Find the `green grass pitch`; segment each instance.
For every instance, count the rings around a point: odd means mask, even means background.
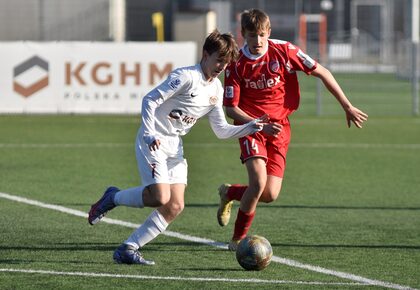
[[[132,227],[102,222],[94,227],[88,225],[86,218],[79,216],[85,214],[109,184],[124,188],[138,185],[139,181],[134,152],[134,140],[140,121],[140,116],[62,116],[0,115],[0,289],[254,289],[397,289],[420,288],[420,118],[409,117],[411,110],[410,84],[389,75],[337,74],[337,79],[351,100],[371,116],[362,130],[346,127],[345,120],[336,101],[322,90],[322,111],[325,117],[313,117],[316,111],[315,101],[316,83],[312,77],[301,77],[302,90],[301,108],[292,118],[292,139],[282,191],[278,200],[270,204],[260,204],[250,233],[265,236],[271,243],[276,257],[268,268],[260,272],[243,271],[236,261],[234,254],[223,249],[190,240],[195,237],[226,243],[232,234],[233,224],[221,229],[216,220],[218,186],[223,182],[242,183],[247,181],[245,168],[240,164],[237,140],[219,141],[210,130],[207,120],[201,120],[184,139],[185,153],[189,166],[189,183],[186,193],[186,206],[184,212],[167,230],[181,236],[162,235],[143,249],[144,256],[157,262],[153,267],[117,265],[112,262],[112,251],[133,231]],[[109,214],[109,218],[136,224],[140,224],[152,210],[118,207]],[[7,198],[4,194],[39,202],[33,205]],[[50,205],[56,209],[73,210],[70,214],[41,206]],[[232,216],[238,211],[236,202]]]
[[[420,262],[420,119],[408,117],[371,117],[362,130],[346,127],[344,116],[319,117],[295,116],[292,120],[293,134],[281,198],[271,204],[260,204],[250,233],[263,235],[271,242],[275,256],[299,262],[303,264],[378,281],[392,288],[406,286],[420,288],[419,266]],[[101,288],[142,289],[245,289],[257,287],[267,289],[384,289],[382,285],[367,285],[357,279],[345,278],[275,262],[262,272],[248,272],[241,269],[232,252],[188,240],[162,235],[143,249],[144,255],[158,263],[153,267],[117,265],[112,262],[112,251],[132,232],[132,228],[104,223],[91,227],[85,218],[0,197],[0,289],[97,289]],[[134,139],[140,120],[139,116],[12,116],[2,115],[0,119],[0,192],[84,212],[99,198],[107,185],[115,185],[123,188],[137,185],[139,181],[134,154]],[[183,214],[167,229],[172,232],[224,242],[229,240],[234,226],[220,228],[216,222],[217,200],[216,188],[223,182],[241,183],[246,181],[246,170],[239,162],[236,140],[220,141],[213,135],[206,120],[201,120],[184,139],[185,154],[189,164],[189,185],[186,192],[186,207]],[[112,211],[107,217],[138,224],[142,222],[151,210],[119,207]]]

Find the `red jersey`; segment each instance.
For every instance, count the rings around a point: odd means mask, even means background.
[[[225,71],[225,81],[224,106],[232,107],[237,106],[253,118],[257,118],[268,113],[271,121],[279,121],[284,119],[297,109],[299,105],[300,94],[298,81],[296,71],[302,71],[309,75],[316,68],[317,64],[314,60],[300,50],[297,46],[285,41],[269,39],[268,42],[268,49],[264,55],[256,57],[250,53],[247,44],[242,48],[238,60],[230,64]]]

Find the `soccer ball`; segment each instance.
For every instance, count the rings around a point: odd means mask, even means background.
[[[271,245],[267,239],[261,236],[255,235],[251,236],[248,236],[242,240],[238,245],[236,252],[236,257],[238,262],[244,269],[249,270],[254,270],[259,271],[264,269],[270,264],[271,260],[273,254]]]

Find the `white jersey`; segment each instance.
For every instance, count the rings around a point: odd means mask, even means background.
[[[193,66],[180,68],[172,71],[165,81],[146,95],[143,100],[142,105],[142,126],[138,133],[142,135],[144,141],[149,144],[155,140],[167,136],[172,137],[181,136],[187,134],[196,122],[205,115],[208,115],[211,127],[218,138],[237,138],[251,134],[259,130],[255,128],[255,121],[239,126],[234,126],[227,123],[222,107],[223,97],[223,89],[220,80],[216,78],[211,81],[206,80],[199,64]]]

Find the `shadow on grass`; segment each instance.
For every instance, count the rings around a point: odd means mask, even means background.
[[[41,251],[100,251],[114,251],[119,244],[117,243],[102,243],[104,244],[96,243],[66,243],[64,244],[53,244],[37,245],[27,246],[29,245],[21,246],[14,245],[12,246],[3,246],[5,245],[0,246],[0,251],[21,251],[21,250],[34,252]]]
[[[177,270],[186,271],[188,272],[193,271],[201,272],[204,271],[218,271],[224,273],[227,271],[232,272],[244,272],[244,269],[240,268],[238,264],[238,267],[232,268],[234,267],[218,268],[177,268]]]
[[[258,206],[260,208],[272,208],[295,209],[314,209],[337,210],[387,210],[396,211],[400,210],[405,211],[420,211],[420,207],[398,207],[376,206],[350,206],[330,205],[332,206],[326,205],[283,205],[269,204],[259,203]],[[186,207],[195,208],[217,208],[220,204],[206,204],[190,203],[185,205]]]
[[[420,250],[420,246],[412,245],[357,245],[335,244],[294,244],[276,243],[272,243],[270,244],[274,247],[285,247],[308,248],[323,248],[327,249],[338,248],[343,249],[341,248],[358,249],[399,249],[416,250]]]
[[[37,245],[27,246],[29,245],[21,246],[14,245],[12,246],[4,245],[0,245],[0,251],[30,251],[32,252],[43,251],[113,251],[120,245],[120,241],[116,243],[67,243],[53,244]],[[175,251],[173,250],[180,251],[196,252],[205,251],[207,252],[212,251],[220,251],[223,249],[219,249],[205,245],[192,242],[152,242],[140,250],[142,251],[155,252]]]
[[[420,206],[399,207],[389,206],[352,206],[330,205],[281,205],[270,203],[272,204],[259,203],[257,207],[264,208],[272,208],[295,209],[315,209],[338,210],[376,210],[415,211],[420,211]],[[188,203],[184,206],[191,208],[218,208],[219,204],[217,203]],[[85,207],[89,209],[92,204],[82,203],[56,203],[55,205],[71,207],[73,206],[78,207]]]

